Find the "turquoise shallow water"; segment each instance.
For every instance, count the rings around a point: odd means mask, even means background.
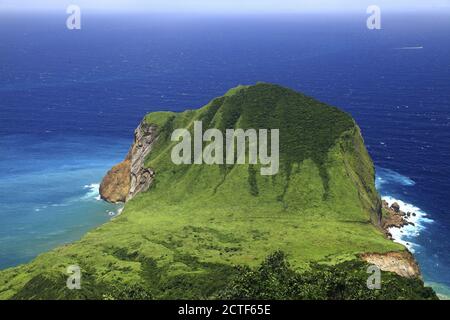
[[[29,261],[37,255],[62,244],[77,240],[90,229],[107,221],[116,214],[118,207],[101,201],[98,192],[98,184],[108,168],[121,159],[127,147],[125,141],[113,144],[105,139],[89,137],[89,144],[86,143],[86,137],[67,136],[61,137],[38,137],[31,135],[13,135],[0,137],[0,149],[4,152],[0,160],[0,208],[0,268],[5,268]]]

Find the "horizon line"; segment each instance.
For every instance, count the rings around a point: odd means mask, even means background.
[[[200,15],[225,15],[229,16],[233,15],[237,16],[248,15],[291,15],[314,14],[361,14],[368,15],[366,9],[362,10],[355,9],[343,10],[335,10],[331,9],[323,10],[316,10],[310,9],[294,11],[268,10],[229,11],[212,10],[210,11],[202,10],[172,10],[132,9],[117,9],[81,8],[82,12],[86,13],[107,14],[160,14],[183,15],[191,14]],[[412,14],[437,13],[448,14],[450,11],[450,6],[444,6],[440,8],[410,9],[398,9],[391,8],[382,10],[386,14]],[[34,8],[4,8],[0,7],[0,14],[5,13],[25,13],[29,14],[56,13],[66,12],[67,7],[57,8],[36,9]]]

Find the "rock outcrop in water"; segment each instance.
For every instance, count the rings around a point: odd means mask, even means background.
[[[413,223],[408,221],[406,217],[411,215],[411,213],[406,213],[400,210],[400,206],[395,202],[390,207],[387,202],[383,200],[382,203],[382,209],[384,210],[385,214],[382,220],[381,225],[386,234],[390,237],[389,229],[393,227],[397,228],[401,228],[408,225],[414,225]]]
[[[134,132],[134,142],[124,161],[112,168],[103,179],[100,186],[100,194],[102,199],[112,203],[125,202],[131,199],[138,194],[147,190],[150,186],[153,180],[155,172],[149,168],[145,168],[144,163],[147,156],[150,152],[154,144],[157,140],[157,126],[148,124],[143,120]]]

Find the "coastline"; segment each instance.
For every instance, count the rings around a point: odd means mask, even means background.
[[[419,236],[421,231],[427,227],[424,225],[435,222],[426,216],[429,216],[419,208],[415,206],[398,199],[396,199],[390,196],[382,196],[382,204],[383,216],[382,227],[390,239],[405,246],[411,253],[415,253],[415,248],[419,245],[413,242],[412,243],[412,238]]]
[[[382,208],[383,214],[381,226],[388,238],[395,242],[403,245],[406,249],[416,264],[418,265],[418,261],[414,254],[415,248],[420,246],[412,241],[414,237],[418,237],[421,231],[425,229],[427,224],[433,223],[435,221],[427,217],[429,216],[419,208],[413,205],[392,197],[390,196],[382,196]],[[440,300],[450,300],[450,288],[440,283],[425,281],[425,285],[433,288]],[[419,270],[422,278],[423,276]]]

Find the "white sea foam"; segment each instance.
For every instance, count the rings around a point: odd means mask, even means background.
[[[122,212],[124,208],[123,206],[119,207],[118,207],[116,211],[112,211],[108,210],[107,213],[109,216],[113,218],[114,217],[119,216]]]
[[[100,184],[96,183],[91,183],[93,184],[85,185],[83,189],[87,189],[88,191],[83,197],[84,200],[89,200],[93,199],[101,201],[101,196],[100,198],[99,190]],[[123,205],[117,205],[116,204],[115,209],[109,210],[109,209],[105,211],[107,215],[113,218],[121,214],[121,213],[123,209]]]
[[[90,190],[82,197],[85,199],[90,199],[94,198],[97,200],[101,200],[100,193],[99,195],[99,190],[100,184],[96,183],[91,183],[93,184],[85,185],[84,188]]]
[[[405,216],[405,220],[414,224],[415,225],[408,225],[401,228],[393,227],[389,228],[389,232],[390,232],[395,242],[400,243],[407,247],[413,253],[418,246],[419,245],[411,241],[411,239],[419,236],[421,231],[426,228],[426,224],[432,223],[433,219],[427,218],[427,214],[417,207],[413,205],[398,199],[396,199],[390,196],[385,196],[381,198],[386,201],[390,207],[395,201],[400,205],[400,210],[406,213],[411,212],[410,216]]]
[[[415,182],[411,179],[396,172],[392,170],[381,168],[377,168],[376,170],[377,172],[376,181],[375,181],[377,190],[380,190],[384,184],[393,184],[405,186],[414,186]]]
[[[55,203],[50,205],[52,207],[65,207],[71,205],[68,203]]]

